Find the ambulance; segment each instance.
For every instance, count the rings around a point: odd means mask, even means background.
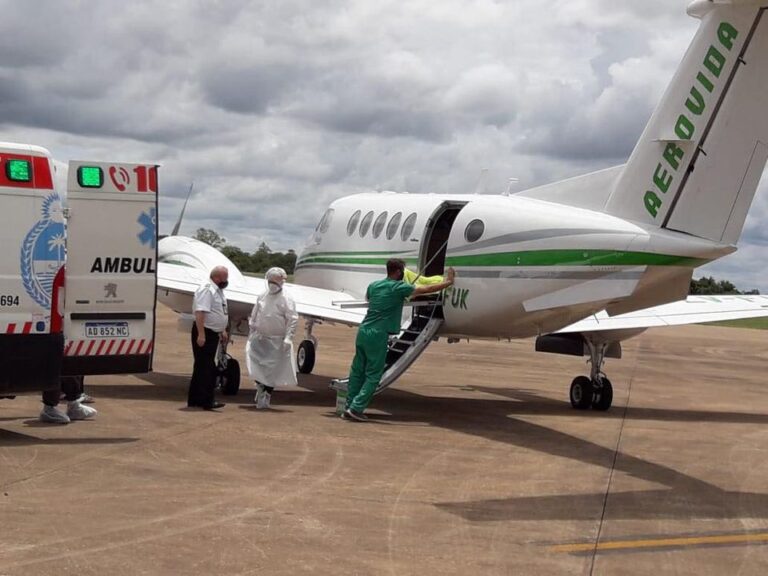
[[[62,376],[148,372],[152,368],[155,328],[157,241],[157,165],[98,162],[69,162],[65,199],[57,188],[54,162],[47,149],[26,144],[0,143],[0,396],[58,388]]]

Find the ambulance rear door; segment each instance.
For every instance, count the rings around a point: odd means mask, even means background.
[[[65,343],[63,373],[67,375],[141,373],[151,371],[154,348],[157,270],[157,165],[90,162],[70,162],[68,176],[67,258],[66,263],[64,322]]]

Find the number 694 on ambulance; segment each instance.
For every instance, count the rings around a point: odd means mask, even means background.
[[[56,187],[55,164],[46,148],[24,144],[0,143],[0,396],[58,388],[61,376],[103,374],[138,373],[151,371],[155,330],[157,239],[157,165],[101,162],[69,162],[65,198]]]

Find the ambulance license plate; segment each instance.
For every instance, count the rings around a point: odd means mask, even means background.
[[[85,322],[85,334],[87,338],[129,338],[129,327],[128,322]]]

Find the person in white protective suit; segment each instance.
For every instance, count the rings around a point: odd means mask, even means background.
[[[268,409],[275,386],[297,385],[295,357],[293,350],[293,339],[298,323],[298,317],[294,301],[283,288],[287,275],[282,268],[271,268],[266,274],[267,292],[259,296],[252,310],[249,322],[250,333],[246,346],[247,367],[251,377],[256,382],[257,390],[255,399],[257,409]]]

